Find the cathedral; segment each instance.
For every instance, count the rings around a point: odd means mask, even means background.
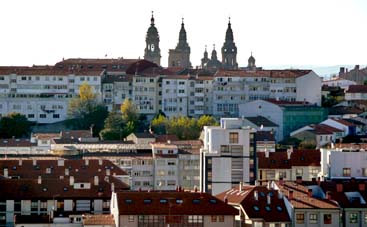
[[[225,36],[225,40],[221,50],[222,60],[218,60],[217,52],[214,44],[210,59],[208,56],[207,47],[205,47],[204,55],[201,61],[201,68],[206,70],[215,71],[219,69],[234,70],[238,69],[237,56],[237,48],[234,39],[233,31],[232,31],[230,18],[229,17],[228,25]],[[191,68],[192,66],[190,60],[190,47],[187,41],[187,36],[185,28],[184,20],[182,18],[181,28],[179,32],[179,39],[177,45],[175,49],[170,49],[168,59],[168,67],[176,67]],[[153,13],[152,11],[151,23],[148,29],[146,37],[146,46],[144,55],[144,59],[155,63],[158,65],[162,64],[160,63],[161,58],[159,44],[159,36],[157,28],[155,26],[155,22]],[[253,58],[252,53],[249,59],[248,66],[244,69],[254,70],[256,69],[254,56]]]

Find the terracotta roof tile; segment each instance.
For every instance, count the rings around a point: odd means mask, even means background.
[[[286,151],[269,152],[269,158],[266,158],[265,152],[257,152],[258,160],[258,167],[261,169],[289,169],[293,166],[320,166],[321,155],[319,150],[295,150],[291,153],[290,160]]]
[[[88,214],[83,216],[83,225],[94,225],[103,226],[107,225],[111,226],[115,226],[113,215],[109,214],[98,214],[92,215]]]
[[[223,201],[227,199],[229,204],[234,205],[241,205],[249,219],[262,219],[266,222],[292,222],[288,214],[283,198],[279,194],[277,190],[273,189],[269,189],[265,186],[243,186],[241,191],[239,191],[239,187],[233,188],[215,196]],[[270,196],[270,204],[268,204],[267,197]]]
[[[350,85],[346,91],[346,93],[367,93],[367,85]]]
[[[289,69],[281,70],[259,70],[255,71],[239,70],[226,70],[220,69],[222,70],[218,70],[215,74],[214,77],[260,77],[281,78],[295,78],[303,76],[310,73],[313,70],[293,70]]]
[[[168,191],[164,191],[160,192],[116,192],[117,196],[119,212],[120,215],[163,215],[171,214],[172,215],[237,215],[238,211],[229,205],[207,193],[184,192]]]
[[[292,182],[285,182],[282,186],[278,181],[277,183],[279,189],[288,199],[294,208],[303,209],[339,209],[338,205],[335,203],[326,199],[321,199],[313,197],[308,196],[308,188],[305,186]],[[293,198],[290,197],[289,192],[292,191],[293,193]]]

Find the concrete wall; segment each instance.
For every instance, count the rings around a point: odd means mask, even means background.
[[[317,104],[319,107],[321,104],[321,92],[322,80],[317,74],[312,71],[309,74],[296,78],[296,87],[297,91],[296,92],[297,94],[296,101],[306,101],[313,104]]]

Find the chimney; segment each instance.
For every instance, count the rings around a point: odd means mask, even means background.
[[[288,199],[291,200],[293,199],[293,190],[289,190],[288,193]]]
[[[58,159],[57,163],[59,167],[60,166],[64,166],[64,159]]]
[[[73,186],[74,184],[74,177],[72,176],[70,176],[69,179],[70,186]]]
[[[110,169],[106,169],[106,176],[110,176]]]
[[[312,197],[312,189],[310,189],[312,188],[308,189],[308,196],[311,197]]]
[[[270,190],[271,190],[271,187],[272,183],[273,182],[269,181],[267,183],[267,189]]]
[[[257,202],[258,198],[258,191],[256,189],[254,192],[254,198]]]
[[[8,172],[8,168],[4,168],[3,170],[4,174],[3,174],[5,178],[8,178],[9,177]]]
[[[102,165],[103,164],[103,160],[101,159],[98,160],[99,165]]]
[[[271,203],[271,197],[268,193],[267,198],[267,204],[270,205]]]
[[[338,183],[337,182],[336,187],[337,192],[343,192],[343,184],[342,183]]]
[[[327,191],[326,194],[326,198],[329,200],[331,200],[331,194],[332,192],[331,191]]]
[[[359,68],[359,65],[355,65],[355,70],[359,70],[360,66]]]
[[[366,188],[366,187],[365,183],[359,183],[359,190],[360,192],[364,192]]]
[[[284,185],[284,181],[283,177],[280,177],[279,179],[279,183],[282,187]]]
[[[287,159],[290,160],[291,159],[291,155],[292,151],[291,149],[287,149]]]
[[[297,176],[296,179],[296,183],[298,184],[302,184],[302,176]]]
[[[42,177],[40,176],[38,176],[37,184],[38,182],[38,184],[42,184]]]
[[[69,169],[67,167],[65,170],[65,176],[68,176],[69,174]]]
[[[33,166],[36,166],[37,164],[37,160],[35,159],[33,159]]]
[[[85,159],[85,166],[88,166],[89,164],[89,159]]]
[[[227,196],[225,196],[224,201],[227,205],[228,204],[228,200]]]
[[[283,193],[280,191],[278,191],[278,199],[282,199],[283,197]]]
[[[239,191],[241,192],[243,189],[242,182],[239,182]]]
[[[269,158],[269,152],[266,148],[265,150],[265,157],[268,158]]]
[[[99,177],[98,176],[94,176],[94,185],[97,186],[99,185]]]
[[[339,75],[346,73],[345,72],[345,67],[340,67]]]
[[[195,193],[198,192],[198,189],[196,185],[195,184],[194,191]]]
[[[111,183],[111,192],[114,192],[115,191],[115,187],[114,183]]]
[[[320,186],[321,184],[321,178],[319,177],[317,177],[317,185]]]
[[[22,166],[22,159],[19,159],[19,161],[18,165],[21,166]]]

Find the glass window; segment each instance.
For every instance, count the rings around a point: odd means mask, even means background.
[[[217,216],[213,215],[211,217],[211,222],[217,222]]]
[[[303,174],[303,169],[296,169],[296,176],[302,176]]]
[[[133,215],[129,215],[128,218],[129,223],[130,222],[134,222],[134,216]]]
[[[238,132],[230,132],[229,135],[229,143],[238,143],[238,139],[239,141],[238,136]]]
[[[351,168],[343,168],[343,177],[350,177],[351,175]]]
[[[349,216],[349,223],[358,223],[358,214],[356,213],[350,213]]]
[[[316,213],[313,213],[309,214],[309,223],[316,224],[318,222],[317,218],[317,214]]]
[[[296,223],[299,224],[303,224],[304,222],[304,214],[302,213],[297,213],[296,216]]]
[[[332,224],[332,218],[331,214],[324,214],[324,224]]]

